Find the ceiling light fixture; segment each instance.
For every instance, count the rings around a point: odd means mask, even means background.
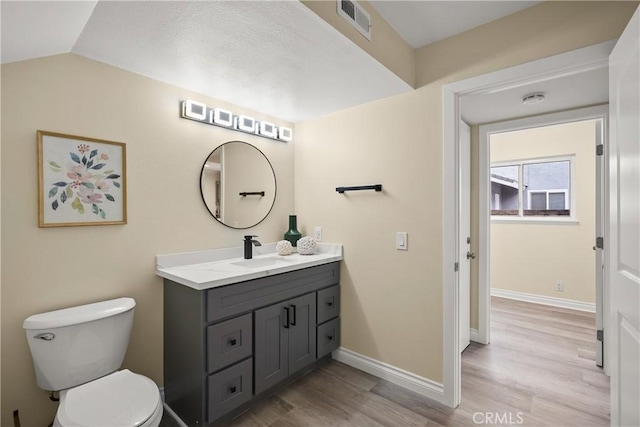
[[[532,93],[524,96],[521,102],[525,105],[533,105],[538,104],[544,101],[545,97],[544,93],[540,92],[536,93]]]

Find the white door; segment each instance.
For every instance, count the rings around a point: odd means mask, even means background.
[[[462,352],[470,343],[470,266],[471,256],[475,257],[471,252],[470,225],[470,128],[465,122],[460,121],[459,131],[460,181],[460,221],[459,264],[459,285],[460,305],[459,309],[460,317],[460,351]]]
[[[604,341],[609,345],[611,384],[611,421],[613,426],[640,426],[640,182],[640,8],[635,13],[610,56],[610,127],[609,200],[610,240],[609,245],[610,326]]]

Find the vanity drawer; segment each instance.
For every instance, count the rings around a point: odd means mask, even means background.
[[[336,318],[317,327],[317,358],[319,359],[332,351],[337,349],[340,345],[340,318]]]
[[[207,418],[209,423],[219,418],[226,413],[251,400],[252,396],[253,382],[252,383],[253,372],[252,365],[254,359],[248,359],[244,361],[213,375],[209,376],[208,381],[208,397]]]
[[[206,312],[206,320],[210,322],[221,320],[274,304],[292,298],[322,289],[339,283],[339,262],[321,265],[275,275],[211,289],[207,291]]]
[[[334,286],[329,288],[318,291],[317,296],[317,324],[320,324],[339,315],[339,302],[340,290],[339,286]]]
[[[252,314],[248,314],[218,324],[207,327],[207,369],[209,373],[214,372],[252,355]]]

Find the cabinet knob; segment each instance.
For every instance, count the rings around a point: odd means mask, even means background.
[[[333,340],[333,335],[328,335],[327,338],[329,341]]]
[[[230,393],[234,393],[236,392],[236,388],[237,387],[233,386],[229,388]]]
[[[333,307],[333,301],[328,301],[327,304],[327,306],[332,307]]]
[[[230,340],[229,338],[229,345],[234,346],[236,345],[237,341],[235,338],[231,338]]]

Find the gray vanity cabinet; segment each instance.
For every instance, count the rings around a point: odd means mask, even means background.
[[[254,401],[285,385],[297,373],[301,375],[317,361],[330,355],[339,345],[339,262],[330,263],[209,289],[199,290],[165,279],[164,284],[164,377],[165,403],[189,426],[211,426],[223,424],[246,409]]]
[[[267,389],[316,360],[316,293],[311,293],[306,295],[258,310],[254,313],[255,325],[255,393],[258,394]]]

